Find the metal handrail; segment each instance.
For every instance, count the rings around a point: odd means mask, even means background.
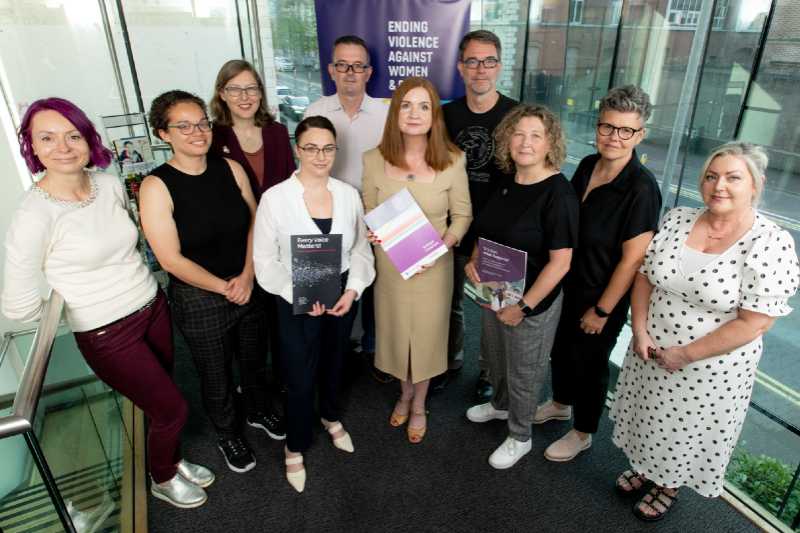
[[[41,318],[20,380],[20,384],[14,399],[13,408],[13,414],[0,418],[0,439],[24,433],[32,429],[42,387],[49,362],[53,344],[58,330],[60,319],[64,304],[63,296],[52,290],[51,295],[45,303],[41,314]]]

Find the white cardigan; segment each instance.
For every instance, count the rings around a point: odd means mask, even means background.
[[[120,180],[113,175],[93,174],[91,178],[97,193],[92,201],[81,207],[59,203],[48,198],[36,186],[27,192],[15,213],[6,237],[6,252],[2,298],[2,313],[13,320],[32,321],[39,318],[43,305],[39,287],[40,276],[43,272],[48,285],[59,292],[65,299],[66,317],[73,331],[79,332],[94,329],[126,316],[142,307],[155,295],[157,285],[137,250],[138,232],[126,209],[127,200]]]
[[[254,232],[253,252],[256,278],[260,286],[270,293],[278,295],[289,303],[293,302],[291,266],[291,244],[290,239],[291,235],[322,234],[309,213],[303,198],[304,189],[295,172],[286,180],[270,188],[262,195],[257,211]],[[363,208],[359,193],[354,187],[329,176],[327,186],[333,198],[332,224],[330,234],[342,234],[342,249],[341,272],[349,271],[346,289],[354,289],[359,299],[364,289],[372,283],[375,277],[374,259],[370,245],[366,238],[366,227],[363,220]]]

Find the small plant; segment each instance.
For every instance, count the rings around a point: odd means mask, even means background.
[[[745,452],[737,452],[731,460],[726,476],[729,481],[744,491],[755,501],[761,505],[772,514],[776,515],[785,496],[795,471],[789,466],[774,458],[763,455],[758,456]],[[800,511],[800,483],[796,484],[780,517],[783,522],[790,524],[793,519]]]

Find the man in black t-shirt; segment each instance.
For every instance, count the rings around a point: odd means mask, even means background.
[[[458,70],[465,83],[465,96],[443,106],[444,118],[450,137],[466,154],[470,193],[474,218],[480,213],[495,186],[504,176],[494,160],[495,147],[494,130],[506,113],[519,103],[499,93],[496,89],[496,83],[502,68],[500,39],[493,33],[486,30],[477,30],[464,35],[459,46]],[[464,322],[462,303],[463,299],[464,267],[468,261],[475,243],[475,233],[471,229],[454,251],[454,286],[448,352],[448,368],[450,372],[460,370],[463,364]],[[487,365],[479,355],[480,375],[477,386],[478,401],[487,402],[492,397],[492,389],[487,379]],[[443,389],[446,385],[448,373],[433,379],[432,387],[434,391]]]

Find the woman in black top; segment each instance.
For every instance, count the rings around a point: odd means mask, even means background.
[[[159,262],[170,275],[170,294],[174,317],[191,351],[201,379],[204,405],[218,435],[218,446],[231,470],[244,473],[255,466],[255,458],[238,429],[229,367],[232,354],[236,352],[248,424],[264,430],[274,439],[285,439],[281,421],[267,410],[266,377],[265,312],[261,301],[251,298],[254,276],[252,256],[252,232],[255,203],[247,175],[239,164],[231,160],[206,155],[211,144],[211,125],[207,117],[204,102],[194,95],[181,91],[169,91],[153,100],[149,118],[154,134],[170,144],[174,153],[172,159],[156,169],[143,181],[140,193],[142,225],[146,236]]]
[[[565,157],[565,145],[562,130],[556,117],[544,107],[522,104],[510,111],[495,130],[498,164],[507,172],[515,172],[514,178],[499,185],[474,223],[477,236],[527,253],[524,292],[520,301],[500,301],[501,309],[494,311],[487,307],[482,314],[481,352],[488,362],[494,393],[490,402],[474,406],[467,411],[467,418],[478,423],[496,419],[508,419],[509,435],[489,458],[490,465],[499,469],[511,467],[531,449],[531,425],[541,386],[546,374],[549,353],[552,346],[562,306],[561,280],[568,271],[578,232],[578,203],[574,191],[564,175],[558,170]],[[477,245],[464,271],[472,283],[480,283]]]
[[[551,420],[568,420],[574,411],[573,429],[546,449],[545,457],[553,461],[568,461],[591,446],[591,435],[596,432],[606,397],[609,376],[608,359],[627,316],[631,284],[657,227],[661,198],[658,186],[651,172],[641,164],[634,149],[645,136],[644,125],[650,115],[651,107],[648,95],[638,87],[631,85],[613,89],[601,100],[596,135],[598,153],[585,157],[580,163],[571,182],[580,201],[580,222],[579,245],[575,252],[571,270],[565,281],[565,302],[551,358],[553,387],[553,399],[538,407],[533,423],[539,424]]]

